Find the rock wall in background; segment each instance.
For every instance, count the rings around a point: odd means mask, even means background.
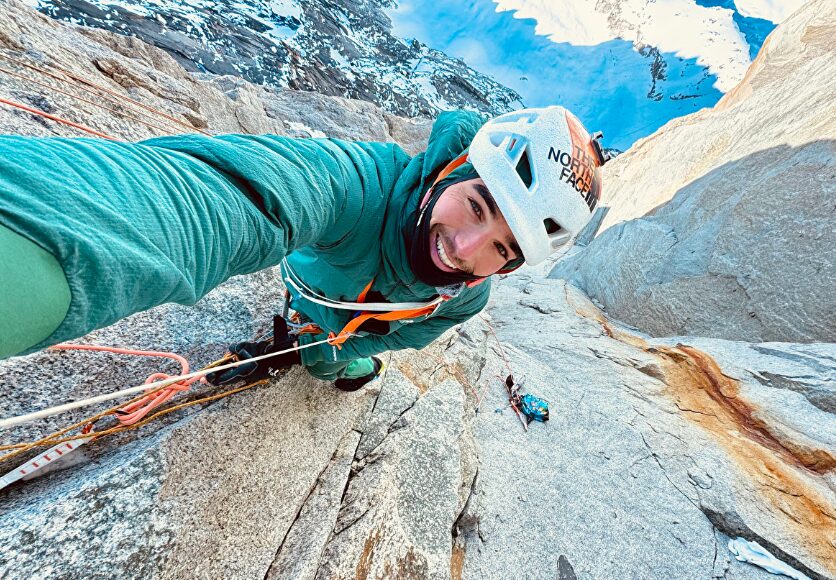
[[[323,136],[326,131],[332,137],[399,142],[410,154],[419,152],[428,138],[431,121],[419,118],[406,119],[389,114],[371,103],[303,91],[273,89],[249,83],[238,77],[188,73],[167,53],[135,38],[84,27],[63,24],[36,13],[14,0],[4,0],[0,8],[3,18],[0,27],[0,68],[0,96],[82,123],[96,130],[127,140],[137,140],[154,136],[189,131],[156,113],[103,97],[100,92],[68,79],[68,73],[158,109],[193,128],[214,133],[270,133],[302,137]],[[39,135],[85,136],[79,131],[3,106],[0,110],[0,132]],[[79,96],[94,102],[83,102],[71,95]],[[30,67],[58,76],[49,76]]]
[[[816,580],[836,577],[836,346],[683,336],[655,339],[606,316],[577,288],[530,268],[498,280],[487,311],[421,350],[388,354],[386,376],[357,393],[343,393],[297,369],[269,383],[226,399],[175,412],[140,429],[85,445],[63,469],[0,490],[0,575],[5,578],[458,578],[714,578],[767,580],[769,573],[735,560],[726,547],[729,537],[746,536]],[[29,76],[21,61],[70,71],[208,132],[258,132],[396,141],[413,153],[422,150],[431,122],[396,118],[369,104],[310,93],[268,90],[234,78],[187,74],[167,54],[130,38],[59,24],[7,0],[0,7],[0,58],[4,67]],[[251,338],[268,327],[283,294],[276,271],[268,270],[228,281],[192,307],[166,304],[90,334],[78,342],[169,350],[182,354],[197,368],[216,358],[230,342]],[[78,352],[43,352],[0,362],[0,415],[6,417],[136,384],[162,367],[154,361]],[[32,83],[0,73],[0,95],[64,116],[127,140],[164,133]],[[667,227],[647,218],[610,229],[580,254],[592,266],[607,247],[612,266],[629,255],[629,246],[606,241],[618,228],[644,230],[647,249],[667,242],[674,225],[698,240],[703,222],[688,223],[683,216],[733,219],[727,202],[705,195],[673,202]],[[551,420],[525,429],[509,407],[503,381],[510,371],[527,390],[551,402]],[[776,32],[787,60],[797,39],[818,37],[823,4],[813,3]],[[42,135],[79,135],[73,130],[0,106],[0,131]],[[780,146],[770,144],[717,162],[780,178],[782,169],[773,167]],[[85,410],[2,431],[0,445],[33,438],[85,417]],[[797,162],[821,160],[822,145],[812,138],[785,146]],[[628,274],[642,275],[650,266],[637,266],[619,278],[602,266],[599,275],[629,298]],[[722,302],[701,307],[718,320],[735,316]],[[807,304],[809,290],[800,286],[784,299]],[[594,279],[578,258],[569,258],[565,267]],[[705,261],[704,245],[692,247],[691,262]],[[777,222],[785,206],[775,203],[766,215]],[[772,302],[764,301],[759,317],[773,316]],[[650,140],[638,145],[642,155],[653,156]],[[803,58],[786,70],[818,64]],[[135,115],[135,107],[110,105]],[[745,83],[761,83],[753,72]]]
[[[606,308],[609,314],[656,336],[690,334],[748,341],[836,341],[836,294],[830,290],[836,283],[836,60],[836,7],[831,1],[813,0],[772,33],[741,84],[726,95],[715,107],[672,121],[613,161],[604,173],[605,204],[611,208],[602,226],[606,230],[582,253],[562,263],[553,276],[570,279]]]
[[[60,20],[131,36],[164,50],[188,71],[224,75],[234,75],[260,85],[309,91],[371,102],[390,113],[407,117],[432,116],[447,108],[466,108],[496,114],[511,110],[521,102],[520,95],[487,75],[473,69],[462,60],[433,49],[414,39],[408,42],[394,35],[387,11],[393,8],[393,0],[215,0],[203,2],[124,0],[116,3],[105,0],[27,0],[43,13]]]

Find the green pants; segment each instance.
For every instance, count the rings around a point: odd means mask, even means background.
[[[48,252],[26,238],[0,224],[0,359],[21,354],[48,338],[61,323],[69,309],[71,294],[65,275],[58,261]]]
[[[359,378],[371,374],[374,370],[374,364],[371,357],[367,357],[350,361],[334,362],[320,361],[311,366],[307,366],[306,369],[311,375],[319,379],[332,381],[341,378]]]

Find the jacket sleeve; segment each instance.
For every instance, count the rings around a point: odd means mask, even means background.
[[[293,139],[275,136],[226,135],[213,137],[181,135],[130,143],[83,139],[0,137],[0,222],[55,255],[64,271],[73,296],[66,317],[57,330],[35,349],[74,338],[138,312],[165,303],[192,304],[231,276],[250,273],[277,264],[286,254],[354,227],[364,195],[370,192],[377,195],[390,191],[409,158],[396,144],[355,144],[327,139]]]
[[[326,343],[300,350],[303,365],[308,366],[320,361],[338,362],[354,360],[392,350],[413,349],[422,349],[455,325],[462,323],[479,313],[486,306],[489,296],[489,282],[476,287],[481,290],[466,301],[449,310],[421,321],[403,325],[395,331],[386,335],[370,335],[349,338],[342,346],[342,350]],[[325,334],[319,335],[303,335],[300,339],[300,344],[307,344],[327,338]]]
[[[297,139],[275,136],[226,135],[210,138],[189,135],[149,140],[145,144],[185,153],[205,163],[226,175],[276,229],[269,233],[283,235],[285,255],[302,247],[339,238],[356,225],[365,195],[384,195],[392,190],[398,177],[411,158],[395,143],[355,143],[332,139]],[[258,264],[255,269],[262,269],[276,262]]]

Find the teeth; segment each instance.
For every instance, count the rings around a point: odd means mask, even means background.
[[[446,254],[440,239],[438,236],[436,243],[437,248],[439,257],[442,263],[448,267],[454,269],[458,269],[449,259]]]

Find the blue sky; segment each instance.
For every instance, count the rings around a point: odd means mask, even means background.
[[[663,53],[667,68],[664,80],[658,80],[654,89],[650,69],[654,61],[653,54],[640,54],[629,41],[611,40],[591,46],[578,46],[565,42],[554,42],[545,36],[535,34],[536,20],[515,18],[512,11],[496,12],[492,0],[459,0],[443,3],[426,0],[403,0],[397,10],[390,12],[396,35],[405,38],[416,38],[427,45],[464,60],[471,66],[519,92],[526,106],[563,105],[575,112],[592,131],[603,130],[605,146],[625,150],[636,140],[651,133],[669,120],[715,104],[722,94],[714,85],[717,78],[694,58],[681,58],[671,53]],[[735,21],[749,44],[750,53],[757,51],[766,33],[774,27],[769,21],[735,15]],[[698,5],[728,7],[732,0],[700,0]]]

